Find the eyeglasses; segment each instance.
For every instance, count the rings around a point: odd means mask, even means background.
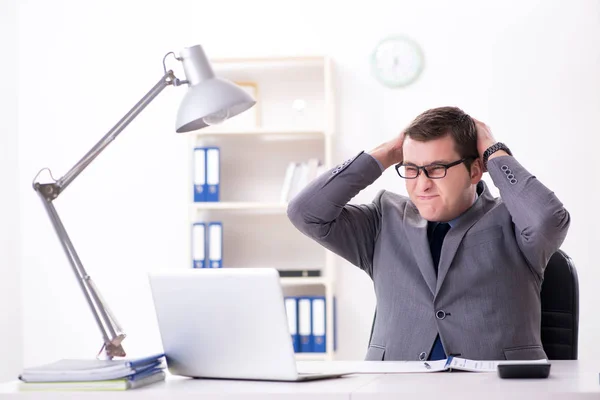
[[[406,164],[400,163],[394,166],[399,176],[405,179],[415,179],[419,176],[421,169],[429,179],[440,179],[445,177],[447,173],[447,169],[460,164],[472,158],[463,158],[448,164],[434,163],[420,167],[409,163]]]

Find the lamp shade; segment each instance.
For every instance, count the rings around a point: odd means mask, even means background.
[[[177,116],[176,125],[176,132],[180,133],[197,130],[235,116],[251,108],[256,102],[252,96],[236,85],[228,80],[216,77],[201,46],[198,45],[182,50],[180,54],[189,88],[180,105]]]

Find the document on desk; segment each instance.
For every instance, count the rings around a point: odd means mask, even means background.
[[[380,362],[376,361],[367,361],[361,362],[354,368],[351,369],[359,373],[365,374],[372,373],[376,374],[399,373],[410,373],[433,372],[439,372],[447,370],[447,359],[442,360],[425,362],[419,361],[384,361]]]
[[[548,364],[548,359],[532,360],[497,361],[472,360],[455,357],[450,357],[447,361],[447,369],[452,370],[456,370],[472,372],[496,372],[499,364]]]
[[[341,371],[352,371],[356,374],[388,374],[411,373],[440,372],[448,369],[446,365],[447,360],[431,361],[426,362],[418,361],[333,361],[329,362],[311,361],[300,361],[298,369],[304,372],[321,373],[335,373]]]
[[[526,363],[548,363],[547,359],[539,360],[513,361],[485,361],[465,359],[452,356],[445,359],[434,361],[333,361],[329,362],[313,361],[300,361],[298,369],[304,372],[321,373],[335,373],[341,371],[353,371],[354,374],[389,374],[422,373],[452,371],[483,372],[496,372],[498,364],[507,363],[513,364]]]

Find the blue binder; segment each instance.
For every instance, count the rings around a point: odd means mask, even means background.
[[[194,202],[203,202],[207,201],[206,194],[207,194],[206,171],[207,162],[206,153],[206,149],[203,147],[195,147],[193,155],[193,172],[194,192],[193,196]]]
[[[208,258],[209,268],[222,268],[223,264],[222,260],[223,248],[223,228],[221,222],[210,222],[208,225]]]
[[[206,201],[211,202],[218,202],[220,197],[220,149],[217,147],[206,147],[206,185],[207,183]]]
[[[199,222],[192,225],[192,241],[191,246],[192,254],[193,268],[206,268],[206,224]]]
[[[311,297],[300,297],[298,300],[298,332],[300,341],[299,348],[300,352],[313,352],[312,320],[312,316]]]
[[[300,352],[300,345],[298,331],[298,302],[296,297],[288,296],[290,297],[285,297],[285,305],[288,322],[289,329],[292,341],[294,352]]]
[[[315,296],[311,298],[312,310],[312,325],[313,347],[313,352],[319,352],[323,353],[326,352],[326,301],[324,296]]]

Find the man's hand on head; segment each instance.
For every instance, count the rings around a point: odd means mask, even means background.
[[[497,142],[493,136],[489,127],[484,123],[474,118],[472,118],[475,123],[477,131],[477,146],[479,157],[482,158],[485,151],[487,149],[491,146]]]
[[[483,155],[485,151],[491,146],[497,143],[491,132],[491,129],[484,123],[474,118],[472,118],[475,123],[477,131],[477,146],[479,157],[483,162]],[[489,160],[499,156],[510,155],[503,150],[499,150],[490,155]],[[487,168],[484,168],[484,172],[487,172]]]
[[[402,150],[405,134],[403,130],[397,137],[391,140],[380,145],[368,153],[375,158],[383,165],[384,169],[403,161],[403,154]]]

